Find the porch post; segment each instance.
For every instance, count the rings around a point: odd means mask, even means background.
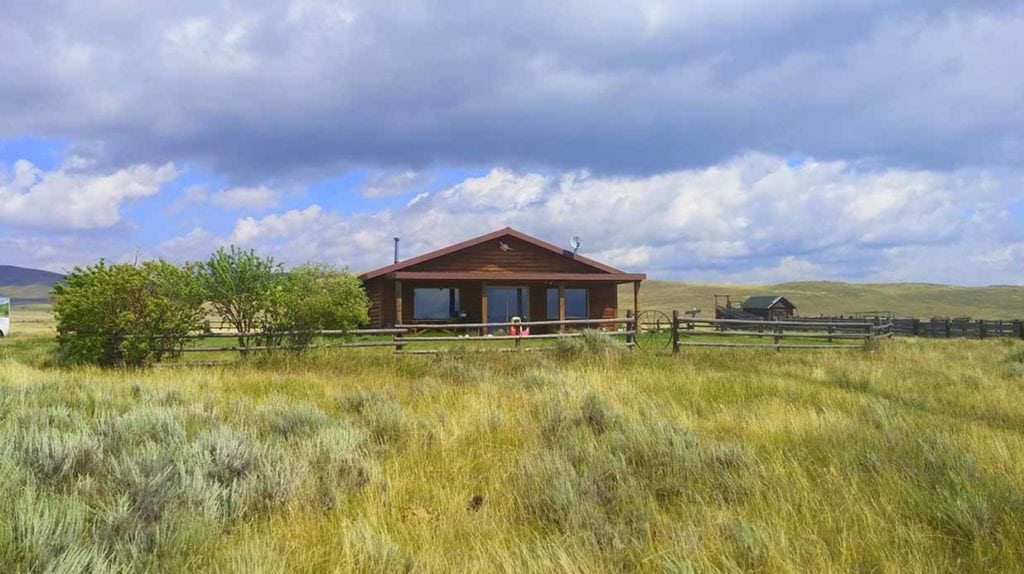
[[[634,299],[634,305],[633,311],[634,322],[633,329],[638,335],[640,330],[640,293],[641,281],[634,281],[633,285]]]
[[[487,282],[483,281],[481,284],[481,323],[487,323],[488,311]],[[485,327],[480,329],[480,336],[487,334],[487,328]]]
[[[565,294],[565,282],[558,282],[558,297],[559,301],[558,308],[558,320],[562,322],[566,321]],[[559,325],[559,332],[565,332],[565,325]]]
[[[395,324],[403,324],[403,320],[402,316],[403,312],[402,285],[401,280],[395,280],[395,310],[396,314],[395,319]]]

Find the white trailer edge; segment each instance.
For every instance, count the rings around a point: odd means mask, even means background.
[[[10,329],[10,313],[11,303],[9,298],[5,297],[0,297],[0,337],[5,337],[9,335]]]

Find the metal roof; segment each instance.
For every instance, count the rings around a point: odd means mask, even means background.
[[[558,247],[552,244],[508,227],[499,230],[439,249],[416,257],[363,273],[358,277],[362,280],[366,280],[400,271],[424,262],[491,240],[507,236],[511,236],[533,245],[582,263],[601,272],[601,276],[607,279],[626,278],[630,280],[645,279],[647,275],[641,274],[628,274],[615,268]]]
[[[783,296],[777,295],[761,295],[750,297],[742,303],[741,308],[747,310],[753,309],[756,310],[767,310],[772,308],[781,303],[791,308],[795,308],[795,306]]]

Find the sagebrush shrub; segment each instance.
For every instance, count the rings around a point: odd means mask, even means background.
[[[366,524],[358,523],[344,528],[340,534],[340,551],[339,562],[346,571],[357,572],[389,574],[404,574],[412,571],[415,565],[414,556],[398,545],[386,534],[373,529]]]
[[[101,416],[97,431],[103,442],[104,448],[114,453],[118,453],[148,443],[155,443],[177,445],[184,442],[186,434],[177,409],[168,407],[143,405],[120,414],[106,413]]]
[[[223,486],[229,486],[236,481],[242,479],[250,473],[258,470],[258,465],[262,457],[262,451],[259,446],[250,436],[224,426],[220,426],[197,437],[193,444],[194,454],[205,477]]]
[[[126,453],[111,463],[110,470],[112,480],[130,499],[133,512],[143,524],[154,523],[162,517],[167,509],[177,501],[182,492],[181,470],[176,459],[178,452],[174,445],[151,443],[145,443],[139,449]]]
[[[556,339],[555,348],[556,354],[565,358],[569,358],[581,356],[606,355],[624,351],[627,347],[606,333],[595,329],[584,329],[578,337]]]
[[[15,543],[20,555],[20,561],[28,571],[59,571],[56,567],[66,560],[69,552],[77,553],[76,548],[86,534],[88,510],[80,502],[62,497],[38,492],[32,488],[28,488],[16,499],[14,511],[14,525]]]
[[[261,407],[256,413],[258,421],[269,431],[286,439],[297,436],[306,436],[331,423],[331,418],[319,408],[310,404],[291,404],[287,403]]]
[[[523,457],[515,476],[517,503],[523,517],[567,535],[580,536],[601,549],[622,568],[635,568],[652,527],[657,508],[698,489],[735,493],[752,457],[746,450],[736,445],[717,443],[702,444],[692,431],[658,417],[628,418],[617,412],[597,393],[584,394],[575,413],[569,412],[559,403],[545,404],[540,414],[543,447]]]
[[[1007,354],[1006,361],[1013,363],[1024,364],[1024,345],[1015,345],[1010,348]]]
[[[359,421],[368,430],[374,441],[380,444],[387,444],[396,442],[405,436],[412,425],[409,416],[397,401],[388,396],[378,392],[360,391],[342,398],[342,403],[346,409],[358,415]]]
[[[307,440],[303,446],[304,454],[313,482],[312,487],[315,491],[315,499],[322,509],[334,508],[338,503],[339,495],[344,496],[352,494],[368,484],[375,470],[367,451],[368,436],[366,432],[347,425],[340,425],[324,430]]]
[[[764,569],[767,558],[766,545],[757,531],[749,522],[741,518],[737,518],[724,525],[724,534],[731,547],[735,561],[740,568],[745,571],[754,571]]]
[[[12,430],[5,440],[10,446],[5,450],[14,455],[23,466],[31,471],[37,480],[46,483],[63,483],[77,476],[97,471],[102,454],[99,442],[90,432],[67,432],[49,428],[32,426],[18,430]]]

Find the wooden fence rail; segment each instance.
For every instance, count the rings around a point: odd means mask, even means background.
[[[236,353],[241,357],[258,352],[367,348],[392,349],[395,354],[430,354],[454,351],[463,352],[474,349],[501,352],[553,350],[558,347],[552,342],[589,336],[586,330],[597,329],[605,336],[621,340],[625,347],[656,351],[665,349],[666,337],[670,337],[672,352],[679,353],[682,347],[756,348],[785,349],[846,349],[861,348],[871,340],[889,337],[894,333],[894,324],[889,322],[812,320],[808,321],[764,321],[684,317],[674,310],[671,322],[641,323],[637,317],[532,321],[517,323],[521,327],[542,327],[549,331],[526,336],[509,334],[512,322],[478,323],[399,324],[391,328],[243,333],[207,330],[168,337],[154,337],[165,346],[164,352],[170,356],[210,353]],[[237,339],[237,344],[228,344],[230,339]],[[212,344],[203,346],[204,339]],[[198,364],[190,361],[181,364]]]
[[[462,349],[465,345],[482,343],[489,348],[494,343],[512,344],[507,348],[488,349],[495,351],[533,351],[554,349],[551,345],[530,345],[531,341],[550,343],[554,340],[571,339],[586,336],[579,329],[598,327],[607,336],[625,339],[624,346],[633,347],[636,321],[633,317],[622,318],[578,319],[559,321],[532,321],[519,323],[524,327],[554,327],[557,332],[535,334],[524,336],[506,334],[512,323],[454,323],[397,325],[392,328],[267,332],[201,331],[165,337],[151,337],[165,344],[164,352],[169,355],[236,352],[240,357],[256,352],[295,351],[311,349],[392,348],[396,354],[422,354],[444,352],[454,349]],[[216,344],[204,346],[200,343],[204,340],[225,341],[236,338],[239,344]],[[501,328],[507,331],[491,333]],[[434,348],[409,348],[427,346]]]
[[[765,321],[755,320],[684,318],[675,310],[672,317],[671,344],[673,353],[679,353],[682,347],[718,347],[790,349],[847,349],[862,348],[871,340],[891,337],[893,327],[891,323],[878,324],[865,321],[836,323],[827,321]]]
[[[909,317],[862,317],[858,318],[840,317],[822,317],[810,320],[832,324],[861,323],[866,321],[876,325],[891,324],[893,335],[933,338],[967,338],[971,339],[1010,338],[1024,339],[1024,321],[1016,320],[953,318],[941,318],[921,319]]]

